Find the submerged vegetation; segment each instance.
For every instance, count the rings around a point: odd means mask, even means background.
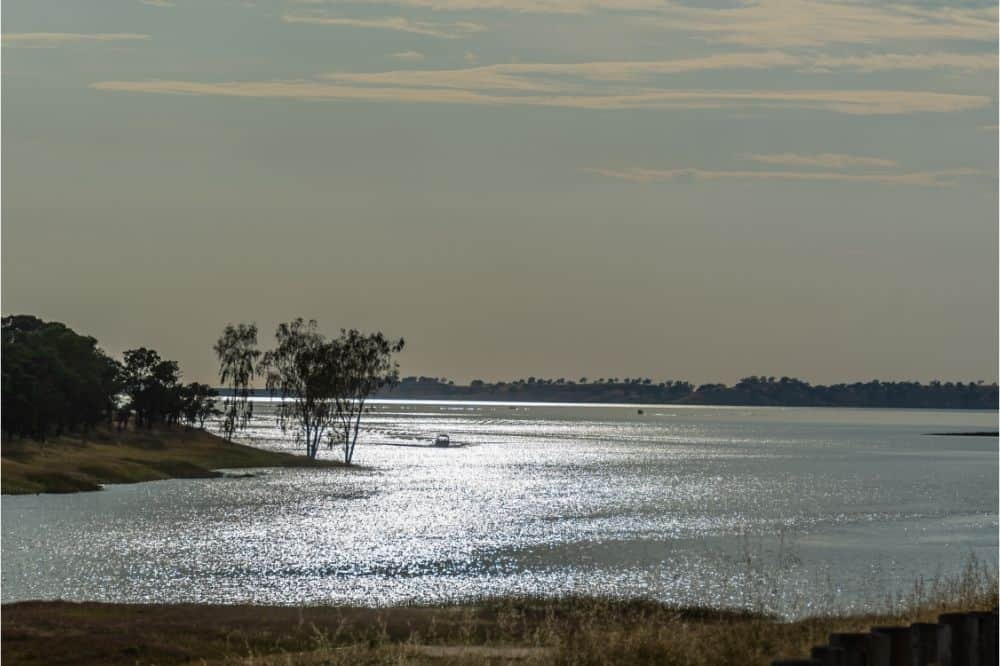
[[[821,615],[789,622],[751,611],[675,607],[654,601],[588,597],[484,599],[451,605],[383,608],[178,605],[136,605],[52,602],[23,602],[3,607],[3,659],[18,664],[64,664],[205,663],[254,666],[304,664],[342,665],[419,663],[446,664],[650,664],[704,666],[766,666],[776,657],[803,655],[833,632],[867,631],[872,626],[932,621],[943,612],[993,608],[997,602],[997,574],[971,558],[963,574],[916,585],[913,594],[864,615]]]
[[[812,385],[800,379],[753,376],[742,379],[732,386],[717,383],[696,385],[686,381],[655,381],[647,378],[551,379],[530,378],[491,383],[475,379],[467,385],[457,385],[444,377],[404,377],[394,392],[394,397],[417,399],[456,399],[506,401],[594,402],[650,404],[688,404],[711,405],[857,407],[963,409],[998,409],[998,384],[931,381],[927,384],[906,381],[886,382],[877,380],[827,385]]]

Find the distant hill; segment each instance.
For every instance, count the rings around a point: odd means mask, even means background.
[[[445,379],[426,377],[406,377],[390,392],[379,393],[376,397],[406,399],[547,402],[776,406],[874,407],[889,408],[973,409],[998,409],[998,384],[950,382],[890,382],[874,381],[815,386],[796,378],[752,376],[743,379],[731,386],[720,384],[695,385],[685,381],[655,382],[646,378],[579,380],[529,378],[492,383],[476,380],[467,385],[458,385]],[[257,395],[267,395],[266,391],[257,391]]]

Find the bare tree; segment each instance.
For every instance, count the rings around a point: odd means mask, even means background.
[[[267,390],[281,395],[282,400],[278,405],[278,421],[283,431],[294,430],[296,443],[304,443],[307,457],[316,458],[320,443],[331,427],[336,414],[335,396],[337,380],[337,371],[329,344],[318,331],[316,320],[305,322],[301,317],[291,322],[280,324],[275,332],[277,347],[264,355],[262,364],[265,369]]]
[[[404,339],[391,340],[381,333],[363,334],[354,329],[342,330],[340,337],[330,342],[329,351],[334,369],[337,432],[344,452],[344,463],[351,464],[367,399],[382,388],[395,386],[399,380],[398,364],[393,360],[393,354],[401,351],[404,346]],[[328,446],[333,447],[334,439],[332,432]]]
[[[246,428],[252,418],[253,404],[249,401],[251,381],[259,372],[258,364],[261,354],[257,347],[257,336],[258,330],[256,324],[241,324],[235,326],[228,324],[213,348],[220,362],[219,372],[220,382],[231,391],[224,401],[224,412],[223,428],[226,439],[231,440],[236,431]]]

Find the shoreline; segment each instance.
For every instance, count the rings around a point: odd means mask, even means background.
[[[228,441],[206,431],[178,427],[147,430],[129,430],[98,429],[86,435],[68,435],[41,442],[30,440],[5,440],[0,460],[0,491],[3,495],[56,494],[99,491],[106,484],[128,484],[167,479],[217,478],[225,475],[217,470],[280,467],[326,468],[345,467],[343,463],[332,460],[312,460],[303,456],[265,450]]]
[[[379,608],[348,606],[284,606],[181,604],[132,604],[54,601],[26,601],[2,605],[2,658],[16,664],[79,664],[190,663],[275,665],[306,664],[490,663],[694,663],[768,666],[773,658],[806,654],[832,632],[867,632],[871,626],[932,622],[944,612],[993,609],[996,593],[982,597],[932,601],[894,613],[816,616],[790,622],[747,611],[671,606],[653,601],[584,597],[539,598],[535,597],[492,598],[439,606],[399,606]]]

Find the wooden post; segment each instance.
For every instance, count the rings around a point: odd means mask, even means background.
[[[975,612],[971,614],[978,619],[978,661],[980,666],[991,666],[1000,662],[1000,647],[998,647],[998,618],[996,610],[991,612]]]
[[[870,634],[866,659],[867,666],[891,666],[892,645],[890,636],[884,633],[876,633],[874,632]]]
[[[929,666],[936,662],[938,653],[937,641],[938,635],[938,625],[934,623],[913,623],[910,634],[913,666]]]
[[[888,660],[889,666],[912,666],[913,662],[913,656],[911,648],[911,631],[909,627],[883,627],[873,627],[872,632],[884,635],[888,637],[890,654]]]
[[[943,630],[939,633],[938,656],[939,666],[979,666],[978,634],[979,622],[978,618],[971,614],[965,613],[947,613],[939,616],[938,621]]]
[[[822,666],[845,666],[843,648],[828,646],[818,646],[811,649],[811,657]]]
[[[829,644],[834,647],[840,647],[843,651],[843,666],[869,666],[867,657],[870,647],[871,635],[859,633],[836,633],[829,636]]]

